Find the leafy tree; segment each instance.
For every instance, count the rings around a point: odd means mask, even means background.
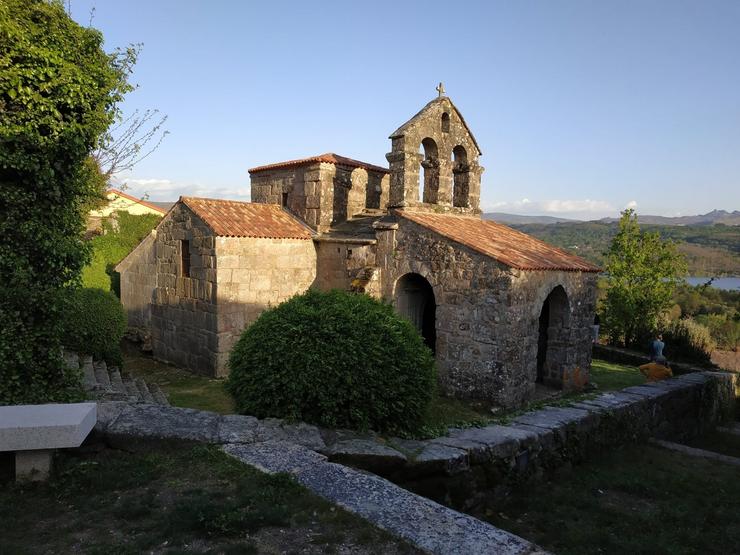
[[[63,289],[78,282],[80,271],[90,256],[82,240],[83,223],[82,208],[93,192],[88,158],[117,115],[116,105],[131,88],[127,80],[135,57],[130,49],[108,54],[102,49],[103,38],[99,31],[78,25],[67,15],[61,2],[36,0],[0,0],[0,203],[0,404],[65,399],[79,378],[63,366],[60,350],[61,324],[65,305]]]
[[[685,261],[677,251],[674,243],[662,240],[657,233],[641,232],[634,211],[629,209],[622,213],[617,234],[614,238],[606,255],[606,271],[610,277],[602,306],[603,316],[602,321],[612,342],[631,346],[644,339],[656,329],[659,316],[673,305],[673,292],[687,270]]]

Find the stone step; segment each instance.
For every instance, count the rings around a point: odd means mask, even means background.
[[[156,402],[154,398],[145,381],[140,378],[136,378],[135,381],[136,385],[139,390],[141,398],[142,398],[143,402],[148,403],[154,403]]]
[[[83,385],[86,390],[91,390],[96,386],[97,382],[95,374],[92,356],[87,355],[81,358],[81,364],[83,375]]]
[[[138,400],[141,400],[141,394],[135,382],[129,379],[124,382],[124,385],[129,396],[134,397]]]
[[[106,363],[103,361],[97,361],[93,364],[96,381],[99,386],[107,390],[111,389],[111,384]]]
[[[169,406],[170,404],[168,398],[164,392],[158,384],[148,384],[148,386],[156,403]]]
[[[111,367],[109,370],[109,375],[112,388],[114,392],[119,393],[126,394],[127,390],[123,382],[119,369],[116,367]]]

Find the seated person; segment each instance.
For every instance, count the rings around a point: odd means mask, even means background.
[[[640,372],[647,378],[647,382],[656,382],[673,376],[672,371],[667,360],[661,356],[650,362],[639,366]]]
[[[664,359],[663,350],[665,348],[665,344],[662,340],[662,334],[657,334],[654,339],[649,346],[649,356],[651,361],[656,361],[662,358]]]

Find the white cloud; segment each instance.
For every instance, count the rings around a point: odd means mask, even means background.
[[[637,207],[637,202],[634,200],[632,200],[628,202],[625,207],[627,209],[633,209]]]
[[[610,213],[616,210],[609,202],[601,200],[581,199],[555,199],[535,201],[525,198],[521,200],[498,202],[486,205],[485,209],[492,210],[505,210],[517,212],[524,212],[534,214],[555,214],[574,213],[593,214]]]
[[[598,213],[612,211],[613,207],[609,203],[605,201],[585,199],[586,200],[547,200],[541,202],[541,210],[547,213],[573,213],[577,212],[592,213]]]
[[[207,186],[196,183],[177,182],[169,179],[157,178],[131,178],[114,179],[112,185],[117,188],[124,188],[127,193],[139,197],[146,197],[153,201],[175,201],[181,196],[194,196],[241,200],[249,200],[249,185],[237,188],[231,187]]]

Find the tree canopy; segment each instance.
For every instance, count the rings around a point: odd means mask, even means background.
[[[94,192],[89,156],[116,117],[116,105],[131,88],[127,80],[136,57],[132,48],[108,54],[102,48],[103,37],[97,30],[80,26],[69,17],[61,3],[38,0],[0,0],[0,195],[0,390],[0,403],[37,402],[60,399],[77,378],[63,367],[60,352],[61,319],[64,309],[62,288],[76,283],[89,254],[82,240],[83,220],[82,207]]]
[[[603,322],[612,342],[631,346],[655,331],[661,314],[672,306],[675,287],[682,280],[686,270],[685,259],[677,252],[674,242],[663,241],[657,233],[641,232],[635,212],[629,208],[622,213],[617,234],[614,238],[606,255],[606,271],[608,275],[608,283],[603,305]]]

